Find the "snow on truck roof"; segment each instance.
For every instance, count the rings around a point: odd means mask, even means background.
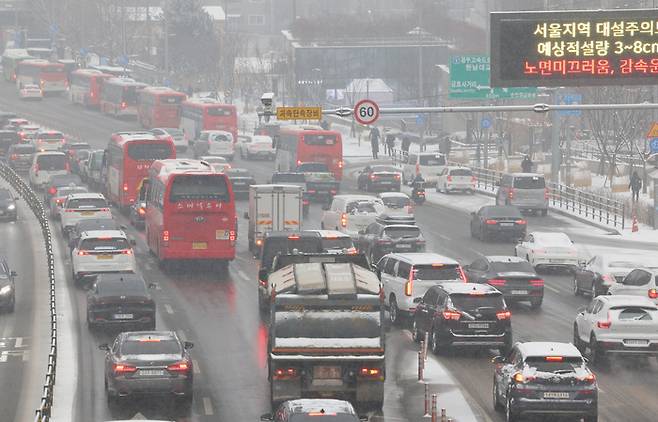
[[[311,263],[302,263],[292,264],[272,273],[269,277],[270,286],[278,293],[317,294],[326,294],[330,296],[337,296],[354,295],[358,293],[373,294],[379,294],[380,288],[380,282],[375,273],[365,268],[349,263],[309,262]]]
[[[552,356],[575,357],[582,357],[582,355],[574,345],[570,343],[550,342],[528,342],[524,343],[519,343],[518,348],[525,357],[539,357]]]

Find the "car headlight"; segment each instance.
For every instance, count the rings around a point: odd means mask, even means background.
[[[10,204],[7,206],[7,210],[8,210],[12,211],[16,209],[16,205],[14,204]]]
[[[12,290],[12,286],[8,285],[1,288],[0,289],[0,295],[6,295],[10,294]]]

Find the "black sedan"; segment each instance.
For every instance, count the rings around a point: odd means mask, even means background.
[[[15,283],[14,279],[17,275],[17,272],[11,270],[6,260],[0,256],[0,309],[10,312],[14,312],[15,304]]]
[[[17,200],[8,189],[0,188],[0,220],[17,221],[17,215],[18,214],[16,200]]]
[[[87,322],[90,329],[101,327],[120,327],[129,326],[149,330],[155,329],[156,321],[156,308],[155,303],[148,291],[146,283],[140,275],[132,273],[105,273],[97,276],[94,284],[88,293],[87,302]]]
[[[249,187],[256,182],[253,176],[249,170],[242,168],[232,168],[225,171],[232,185],[234,193],[236,197],[248,197],[249,193]]]
[[[106,352],[104,374],[108,405],[113,406],[117,405],[120,400],[137,396],[155,396],[172,397],[177,400],[176,407],[188,411],[191,407],[193,396],[193,363],[188,351],[194,345],[189,342],[182,342],[174,331],[142,331],[140,332],[124,332],[119,334],[111,347],[107,344],[102,344],[98,347]]]
[[[529,301],[533,308],[539,308],[542,304],[544,292],[544,280],[538,276],[531,264],[524,259],[513,256],[484,256],[463,267],[469,283],[489,284],[503,293],[507,302],[514,301]]]
[[[378,262],[381,257],[389,253],[400,252],[423,252],[426,244],[419,227],[415,225],[405,224],[388,224],[381,222],[375,222],[369,225],[363,231],[359,233],[356,244],[358,250],[369,258],[370,262],[374,263]]]
[[[581,418],[586,422],[596,422],[598,418],[598,390],[595,376],[589,369],[581,354],[575,346],[569,343],[545,342],[516,343],[508,354],[496,357],[492,360],[495,366],[493,384],[493,406],[495,410],[506,412],[506,421],[518,421],[525,416],[548,416],[550,420],[565,417]]]
[[[609,254],[601,254],[593,256],[589,261],[576,269],[574,275],[574,295],[581,295],[588,292],[593,297],[607,293],[610,286],[615,283],[620,282],[634,269],[648,266],[648,262],[653,262],[654,258],[646,255],[637,254],[633,255],[627,254],[621,254],[616,251]]]
[[[471,213],[470,231],[472,237],[476,237],[483,241],[486,241],[493,238],[503,238],[515,240],[525,237],[527,226],[527,222],[516,207],[512,206],[482,206],[479,211]]]
[[[388,165],[368,165],[358,174],[357,181],[357,188],[368,192],[383,191],[400,191],[402,176],[402,170],[396,167]]]

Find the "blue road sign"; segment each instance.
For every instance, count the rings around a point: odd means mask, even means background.
[[[582,94],[572,93],[565,93],[563,94],[558,94],[558,104],[569,105],[582,104]],[[557,112],[561,116],[581,116],[581,110],[561,110]]]
[[[50,34],[53,36],[58,34],[59,30],[58,24],[54,23],[50,25],[49,30]]]
[[[650,141],[650,150],[652,154],[654,153],[658,153],[658,138],[652,138]]]
[[[117,60],[118,64],[122,66],[127,66],[129,62],[128,56],[122,55],[117,58]]]
[[[488,129],[492,126],[492,122],[490,118],[488,117],[483,117],[481,120],[481,127],[484,129]]]
[[[425,116],[421,114],[418,114],[416,117],[416,124],[417,126],[421,126],[424,125],[425,121]]]
[[[86,56],[88,52],[88,50],[87,49],[83,47],[84,48],[80,48],[79,52],[81,56]]]

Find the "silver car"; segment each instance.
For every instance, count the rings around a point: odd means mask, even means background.
[[[517,206],[521,211],[540,212],[543,216],[547,215],[548,209],[549,192],[543,175],[534,173],[512,173],[502,175],[496,195],[496,205],[510,205]]]

